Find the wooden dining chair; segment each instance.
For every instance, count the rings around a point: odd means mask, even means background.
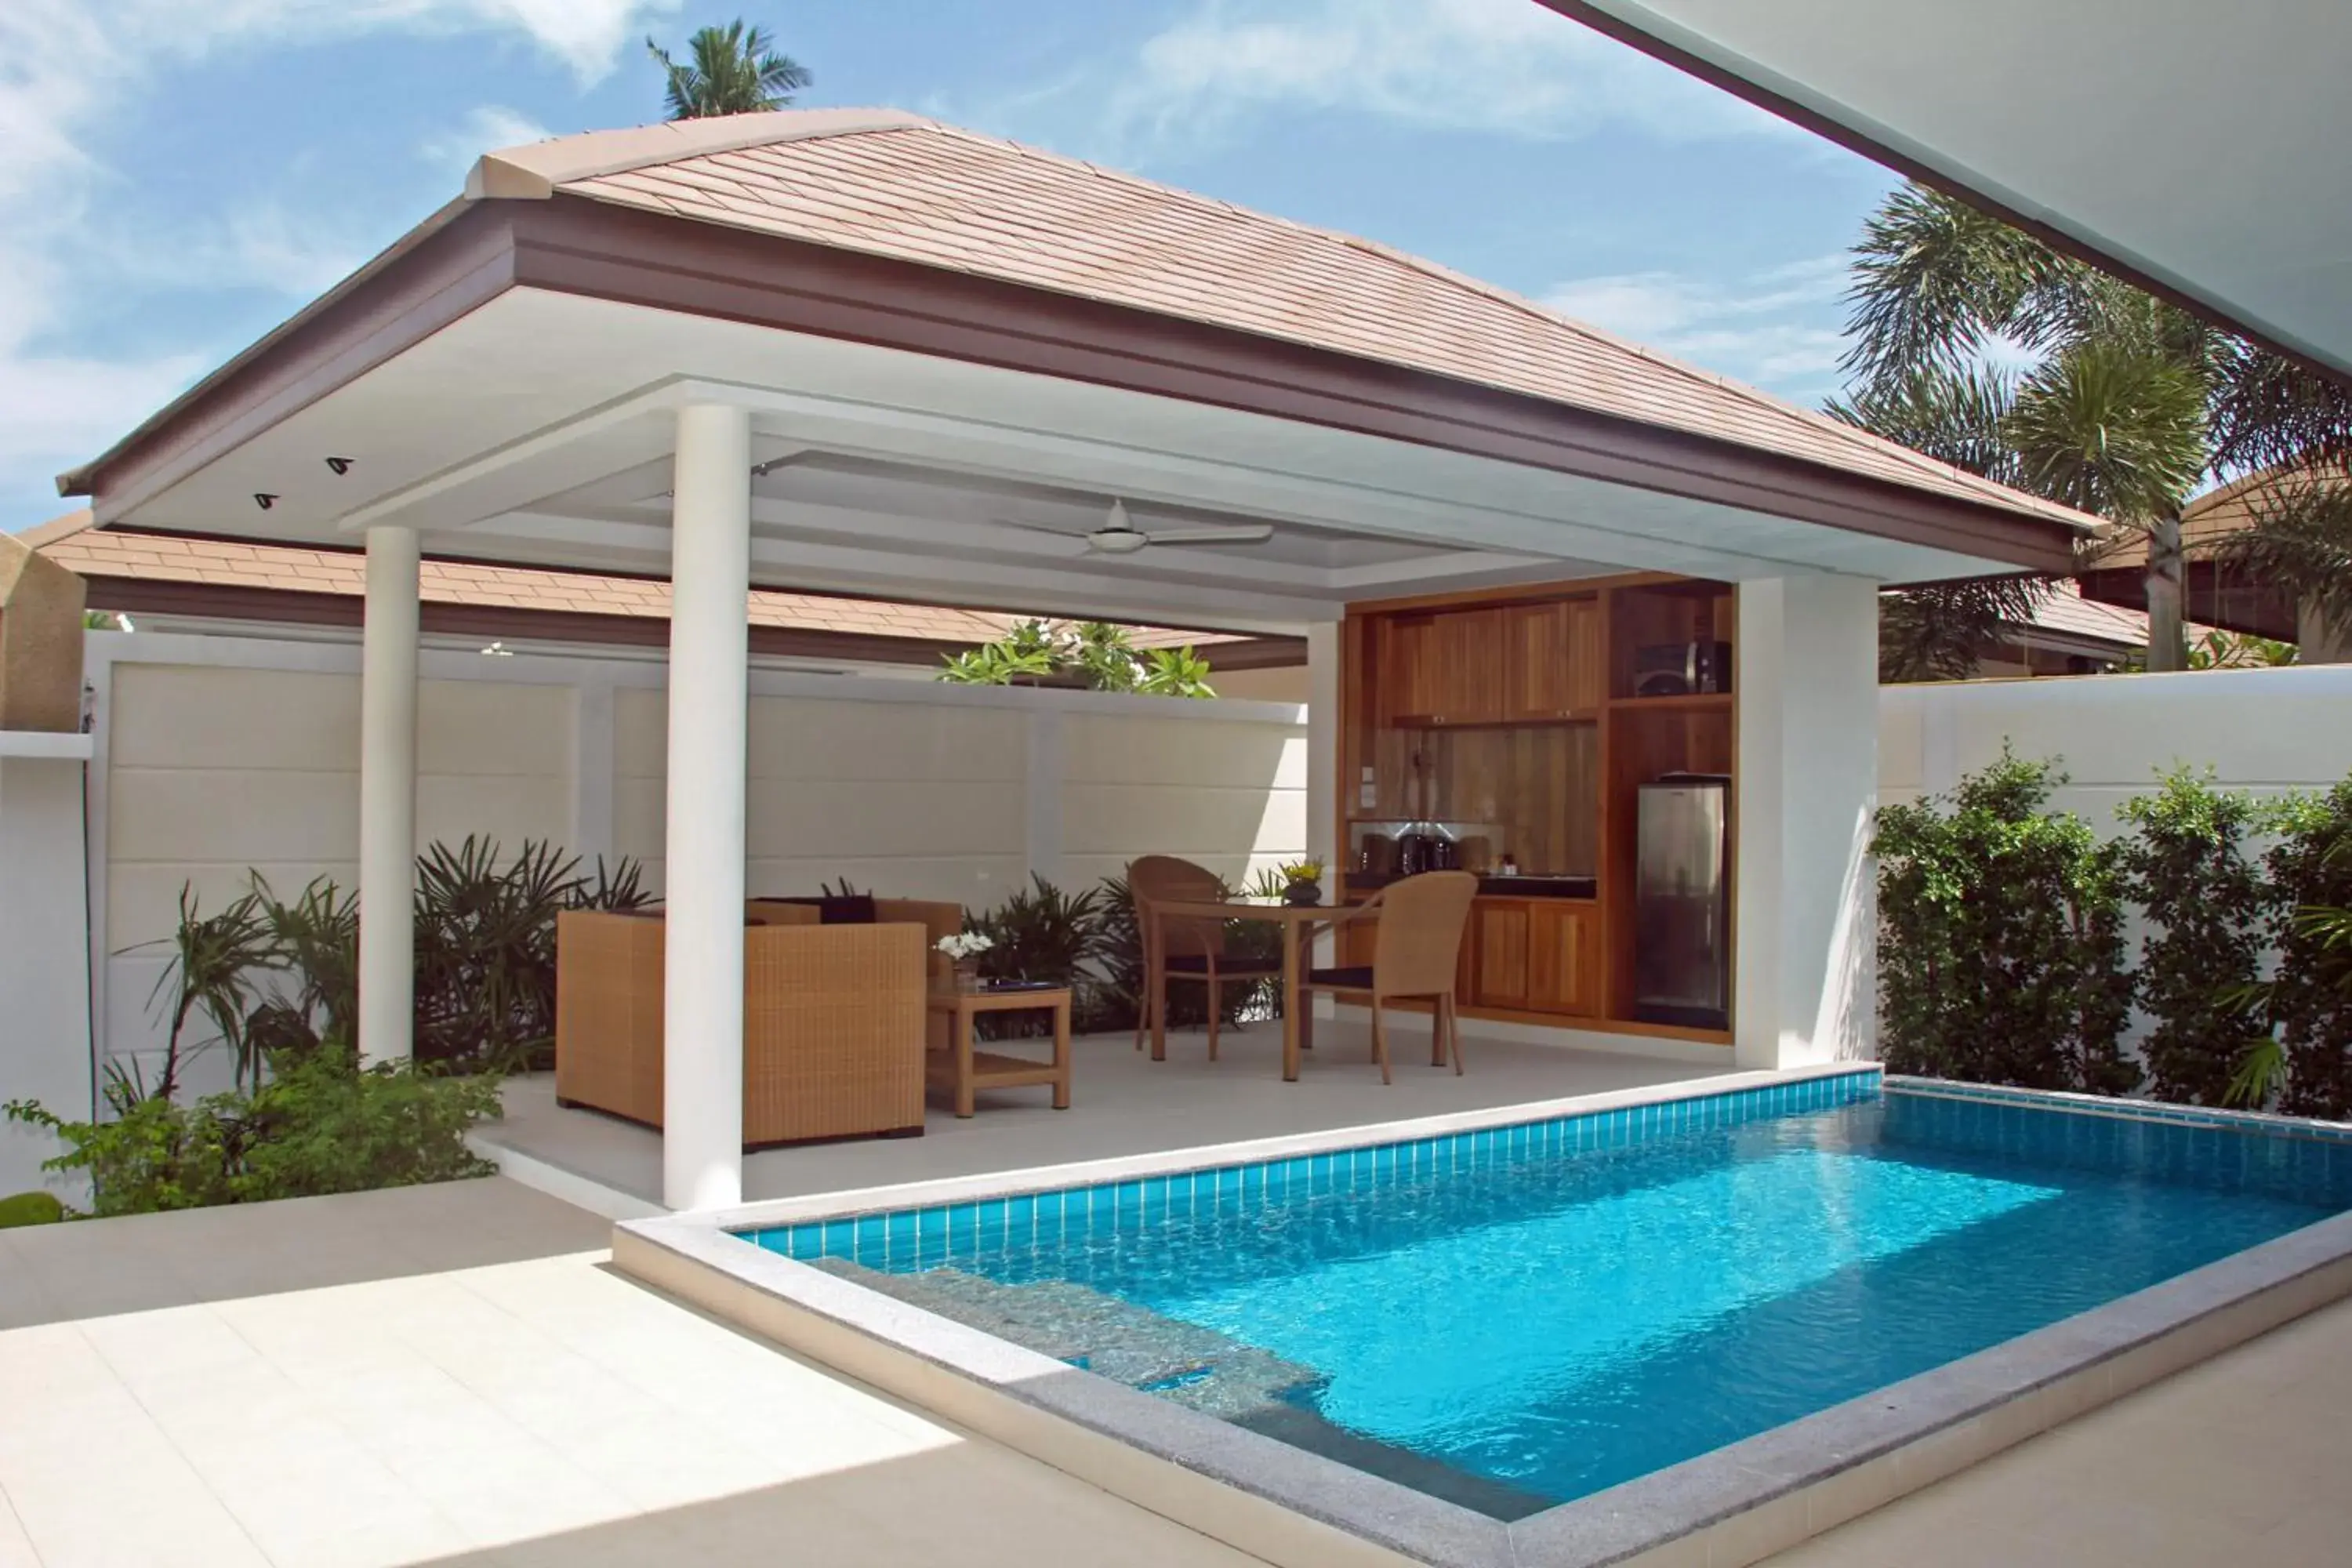
[[[1280,964],[1228,953],[1226,922],[1213,918],[1160,916],[1154,905],[1172,901],[1216,901],[1229,896],[1224,884],[1213,871],[1180,858],[1158,855],[1140,857],[1128,867],[1128,886],[1133,900],[1146,972],[1135,1045],[1140,1050],[1156,1013],[1164,1025],[1167,985],[1175,980],[1203,984],[1207,1000],[1207,1051],[1212,1062],[1217,1058],[1223,987],[1230,983],[1255,983],[1280,973]]]
[[[1372,961],[1369,965],[1310,969],[1306,987],[1370,995],[1372,1051],[1386,1084],[1392,1081],[1382,1008],[1387,1002],[1402,999],[1429,1000],[1433,1007],[1433,1065],[1442,1065],[1449,1049],[1455,1075],[1463,1072],[1455,985],[1461,944],[1478,883],[1477,876],[1463,871],[1434,871],[1406,878],[1383,889],[1348,918],[1377,920]]]

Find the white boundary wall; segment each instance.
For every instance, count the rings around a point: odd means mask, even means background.
[[[751,679],[748,887],[755,893],[811,893],[834,878],[884,893],[992,907],[1036,872],[1075,891],[1151,849],[1183,854],[1239,878],[1305,850],[1306,712],[1295,703],[1196,702],[1053,690],[950,688],[934,682],[754,669]],[[111,1058],[152,1058],[163,1043],[149,999],[166,961],[151,944],[172,931],[184,883],[212,910],[243,889],[250,868],[288,897],[320,874],[352,885],[357,850],[359,650],[356,645],[141,633],[91,635],[86,667],[97,714],[91,795],[91,964],[99,976],[97,1032]],[[582,858],[636,856],[657,893],[662,873],[666,712],[660,658],[425,650],[420,673],[418,845],[487,833],[510,852],[526,837],[548,837]],[[226,1064],[208,1061],[189,1081],[199,1091],[215,1087]]]
[[[2152,791],[2159,773],[2179,764],[2211,772],[2218,784],[2266,795],[2325,788],[2352,773],[2352,665],[2325,665],[2276,668],[2006,680],[1882,688],[1879,756],[1881,804],[1903,803],[1950,789],[1958,778],[1999,758],[2005,739],[2021,758],[2058,759],[2070,779],[2053,803],[2081,816],[2104,837],[2118,831],[2115,810],[2125,799]]]

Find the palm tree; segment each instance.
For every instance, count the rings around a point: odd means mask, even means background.
[[[772,36],[740,18],[723,27],[707,26],[688,39],[689,64],[680,65],[648,37],[646,49],[666,74],[667,119],[674,121],[774,110],[791,104],[793,92],[812,83],[811,72],[788,57],[774,50]]]
[[[1845,362],[1853,388],[1831,412],[1956,464],[2108,518],[2148,539],[2149,668],[2186,668],[2179,512],[2199,480],[2211,471],[2325,452],[2352,455],[2352,396],[2332,383],[2100,272],[1955,199],[1912,185],[1894,193],[1868,223],[1854,253],[1849,327],[1855,342]],[[2016,356],[2031,368],[2013,379],[1986,367],[1995,359]],[[1913,608],[1931,616],[1938,603],[1932,594]]]
[[[2074,346],[2019,377],[1977,365],[1930,364],[1891,384],[1865,382],[1851,400],[1832,400],[1829,413],[1969,471],[2156,532],[2168,524],[2177,552],[2180,506],[2207,462],[2203,394],[2200,382],[2174,360],[2121,340],[2101,339]],[[2024,575],[1925,585],[1891,597],[1881,609],[1881,678],[1889,682],[1956,679],[1973,673],[1978,650],[2008,621],[2026,620],[2052,591],[2049,579]]]

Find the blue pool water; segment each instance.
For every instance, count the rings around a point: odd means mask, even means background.
[[[766,1231],[753,1238],[1102,1373],[1506,1517],[1590,1493],[1869,1392],[2352,1207],[2352,1144],[1890,1090],[1859,1076],[1481,1134],[1139,1183]]]

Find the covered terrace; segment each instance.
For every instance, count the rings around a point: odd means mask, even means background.
[[[1596,331],[1423,260],[887,110],[756,114],[559,139],[484,156],[457,201],[61,484],[90,498],[99,526],[367,550],[361,817],[361,1038],[370,1060],[410,1051],[419,574],[422,557],[669,576],[674,589],[667,678],[664,1204],[700,1210],[741,1199],[747,595],[754,585],[1305,637],[1309,657],[1309,846],[1337,852],[1339,625],[1351,603],[1655,571],[1734,584],[1739,632],[1732,1043],[1720,1067],[1773,1070],[1870,1050],[1867,826],[1874,795],[1875,597],[1881,584],[2064,565],[2086,521]],[[1117,501],[1141,534],[1226,531],[1214,543],[1097,537]]]

